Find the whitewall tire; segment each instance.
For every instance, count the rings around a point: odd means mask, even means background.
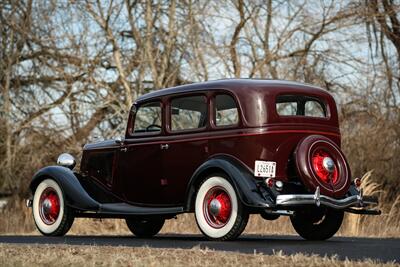
[[[224,174],[214,174],[205,179],[198,189],[195,202],[195,215],[197,224],[202,233],[210,239],[215,240],[231,240],[237,238],[243,231],[247,224],[248,219],[248,215],[237,195],[235,190]]]
[[[73,212],[66,204],[63,192],[57,182],[52,179],[44,179],[36,188],[33,198],[32,211],[34,220],[37,228],[43,235],[52,236],[61,236],[67,233],[72,225],[74,219]]]

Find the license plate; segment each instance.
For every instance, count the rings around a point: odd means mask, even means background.
[[[268,161],[255,161],[255,163],[254,176],[259,177],[270,177],[274,178],[276,174],[276,162]]]

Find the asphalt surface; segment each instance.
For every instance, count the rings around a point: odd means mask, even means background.
[[[208,241],[203,236],[197,235],[165,235],[161,234],[151,239],[141,239],[130,236],[78,236],[68,235],[64,237],[22,236],[11,235],[5,236],[0,236],[0,243],[21,244],[43,244],[56,245],[60,244],[77,245],[118,246],[139,247],[146,246],[154,248],[176,248],[187,249],[195,247],[206,248],[212,249],[218,251],[228,251],[232,252],[272,254],[281,250],[288,255],[298,253],[311,254],[323,256],[331,256],[336,255],[340,259],[345,259],[360,260],[369,258],[383,262],[394,261],[400,264],[400,239],[355,238],[345,237],[335,237],[325,241],[307,241],[295,236],[271,236],[243,235],[237,241],[221,242]]]

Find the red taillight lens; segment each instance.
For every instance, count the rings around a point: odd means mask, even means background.
[[[331,173],[324,165],[324,159],[326,160],[327,159],[331,160],[331,158],[329,154],[325,151],[320,149],[317,149],[313,154],[312,158],[312,162],[313,168],[317,177],[322,181],[326,183],[332,182],[334,184],[337,182],[338,178],[338,173],[336,165],[334,165],[334,169]]]
[[[265,181],[266,185],[270,188],[272,188],[275,184],[275,180],[271,178],[267,178]]]
[[[361,179],[360,178],[356,178],[354,181],[355,186],[358,188],[362,187],[361,186]]]

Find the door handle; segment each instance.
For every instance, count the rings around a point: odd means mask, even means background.
[[[119,150],[122,152],[127,152],[127,147],[124,147]]]
[[[169,145],[167,144],[161,144],[160,147],[162,150],[167,150],[169,147]]]

